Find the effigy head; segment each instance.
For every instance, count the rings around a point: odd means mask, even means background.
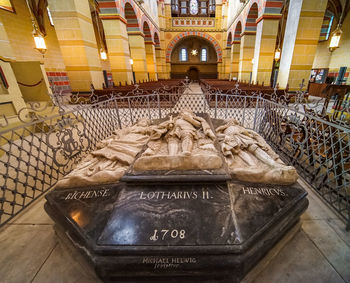
[[[149,119],[145,118],[140,119],[139,121],[137,121],[135,125],[143,127],[145,127],[149,126],[150,122]]]
[[[234,126],[239,125],[239,126],[241,125],[239,121],[235,119],[227,119],[226,121],[225,119],[225,124],[229,126]]]

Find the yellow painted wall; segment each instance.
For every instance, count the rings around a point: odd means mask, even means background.
[[[329,72],[338,72],[340,67],[348,67],[347,72],[350,72],[350,14],[348,14],[344,21],[342,28],[343,32],[339,44],[339,48],[330,53],[329,49],[328,49],[330,41],[319,42],[317,49],[316,55],[313,64],[313,68],[329,68]],[[348,79],[346,84],[350,84],[350,80]]]
[[[39,61],[30,61],[26,62],[12,62],[11,66],[18,82],[19,82],[19,87],[21,91],[24,101],[28,102],[29,101],[49,101],[50,97],[47,93],[47,87],[41,67]],[[26,85],[32,85],[30,86],[24,86]],[[38,84],[35,86],[33,85]]]
[[[64,71],[65,67],[54,27],[50,24],[46,11],[44,14],[47,35],[45,39],[47,50],[44,57],[36,50],[32,34],[33,30],[29,11],[25,1],[21,0],[13,0],[13,4],[17,13],[11,13],[0,9],[0,20],[3,24],[9,39],[12,49],[15,61],[40,61],[44,63],[45,69],[47,71]]]
[[[179,32],[172,32],[166,31],[164,35],[165,41],[165,53],[169,44],[173,39],[173,38],[179,34]],[[221,32],[205,32],[216,39],[215,40],[219,43],[219,44],[223,51],[223,33]],[[218,69],[218,73],[223,72],[222,71],[219,66]],[[170,72],[170,69],[166,71]],[[192,30],[196,30],[198,29],[194,29]]]

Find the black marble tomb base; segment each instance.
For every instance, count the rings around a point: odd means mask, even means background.
[[[108,185],[52,191],[46,197],[45,209],[67,236],[75,247],[91,262],[100,278],[107,282],[126,278],[128,282],[142,280],[160,281],[179,280],[192,282],[207,280],[214,282],[236,282],[243,278],[248,272],[298,220],[309,204],[305,192],[298,184],[291,186],[273,186],[228,182],[218,183],[142,184],[121,183],[114,185]]]

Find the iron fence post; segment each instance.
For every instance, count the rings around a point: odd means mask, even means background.
[[[128,104],[130,115],[131,124],[133,124],[132,110],[131,109],[130,98],[128,98]]]
[[[225,119],[227,119],[228,104],[228,95],[226,95],[225,108]]]
[[[215,93],[215,118],[217,118],[217,93]]]
[[[254,119],[253,126],[253,130],[256,131],[256,122],[257,118],[258,104],[260,100],[260,98],[259,96],[256,100],[255,110]]]
[[[121,128],[122,130],[122,126],[120,118],[118,104],[117,105],[117,100],[118,99],[114,98],[115,106],[117,113],[117,117],[120,130]]]
[[[245,124],[245,114],[246,104],[247,98],[248,97],[244,96],[244,103],[243,108],[242,123],[243,127]]]
[[[157,93],[157,99],[158,107],[159,115],[159,119],[161,119],[162,118],[160,104],[160,95],[161,94]]]
[[[151,120],[152,119],[151,115],[150,108],[149,96],[147,96],[147,101],[148,109],[149,119]]]

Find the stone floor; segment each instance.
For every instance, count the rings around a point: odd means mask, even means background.
[[[301,230],[293,235],[290,240],[284,239],[277,245],[242,282],[294,282],[298,283],[307,282],[317,283],[322,282],[350,282],[350,232],[345,232],[345,225],[337,216],[316,194],[307,187],[305,183],[300,183],[308,190],[310,205],[302,217],[302,223]],[[60,243],[53,229],[53,221],[48,217],[43,208],[45,198],[40,198],[30,207],[25,210],[8,224],[0,229],[0,282],[85,282],[100,282],[92,270],[82,262],[76,259],[76,255]]]

